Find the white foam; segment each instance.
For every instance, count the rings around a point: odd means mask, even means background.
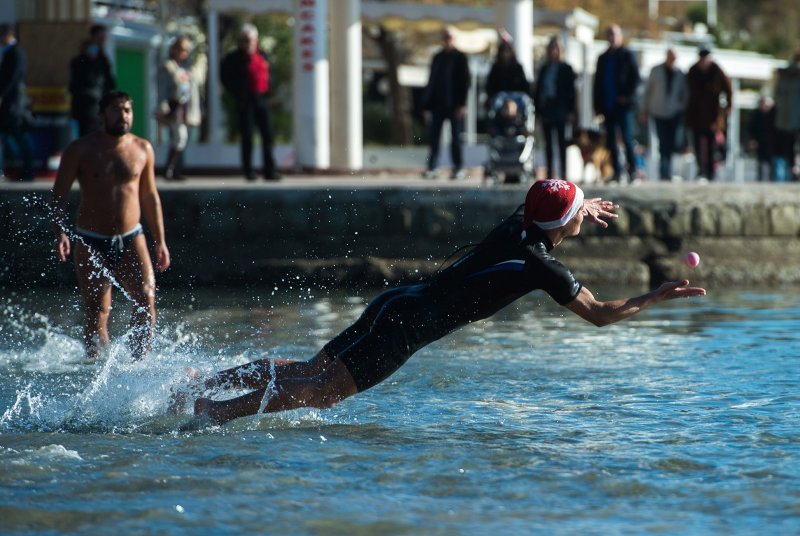
[[[24,457],[20,459],[10,462],[16,465],[23,465],[33,463],[39,464],[54,461],[84,461],[77,451],[68,449],[62,445],[58,444],[51,444],[36,449],[26,450],[21,453]]]

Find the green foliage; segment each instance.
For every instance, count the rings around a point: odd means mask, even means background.
[[[754,46],[755,51],[764,54],[768,54],[780,57],[786,50],[790,50],[791,42],[785,35],[781,35],[773,34],[774,35],[769,35],[755,41]]]
[[[293,119],[291,111],[282,108],[274,110],[272,117],[273,128],[275,143],[287,144],[292,142],[293,138]]]
[[[707,4],[705,3],[696,3],[689,6],[686,11],[686,17],[690,23],[695,24],[701,23],[706,25],[708,17]]]
[[[363,135],[365,145],[388,145],[392,143],[392,122],[391,113],[389,107],[383,103],[377,102],[365,102],[363,105]]]

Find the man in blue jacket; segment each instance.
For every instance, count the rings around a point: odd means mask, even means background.
[[[629,177],[633,177],[636,171],[633,139],[634,119],[634,112],[637,90],[641,80],[636,59],[631,51],[623,45],[623,36],[621,28],[617,25],[612,25],[607,29],[608,49],[598,58],[593,87],[593,100],[595,113],[603,116],[606,134],[606,145],[611,155],[614,172],[613,181],[623,180],[622,166],[617,148],[617,136],[621,135],[625,148],[626,164]]]

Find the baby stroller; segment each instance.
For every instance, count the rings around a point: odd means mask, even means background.
[[[491,178],[493,182],[498,182],[502,174],[504,183],[517,183],[529,181],[533,175],[533,158],[535,117],[532,99],[525,92],[500,92],[492,99],[488,116],[489,126],[488,160],[485,166],[485,176]]]

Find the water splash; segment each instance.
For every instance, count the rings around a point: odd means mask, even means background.
[[[254,430],[261,416],[262,416],[269,402],[273,396],[277,395],[277,389],[275,384],[276,380],[276,365],[274,359],[270,359],[269,363],[270,367],[270,377],[263,396],[259,406],[258,412],[252,417],[251,426]]]
[[[16,391],[16,398],[12,406],[6,410],[0,419],[0,430],[6,429],[12,421],[19,420],[26,416],[33,415],[38,416],[38,410],[41,405],[41,397],[33,395],[31,393],[32,384],[28,383],[24,388]]]
[[[127,432],[164,427],[170,392],[186,383],[185,369],[190,366],[209,372],[196,362],[208,360],[201,350],[207,344],[199,333],[189,332],[183,323],[160,329],[156,334],[154,350],[146,360],[131,362],[126,342],[128,333],[116,338],[104,350],[102,359],[96,363],[85,361],[82,342],[62,331],[45,315],[28,312],[18,306],[0,307],[0,365],[15,378],[18,385],[8,384],[2,398],[8,407],[0,407],[0,431],[104,431]]]

